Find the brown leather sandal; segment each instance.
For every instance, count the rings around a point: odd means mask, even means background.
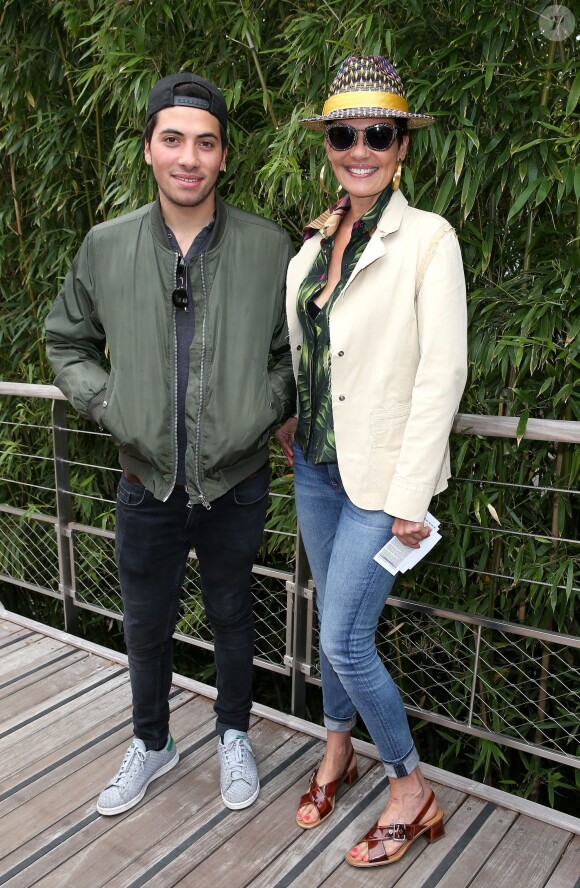
[[[296,814],[296,822],[302,829],[311,829],[319,826],[332,814],[335,804],[335,796],[342,784],[352,785],[358,777],[358,773],[355,753],[353,748],[347,767],[341,776],[336,780],[321,786],[317,783],[316,776],[320,763],[311,775],[309,789],[301,798],[299,808],[312,803],[319,813],[319,819],[311,823],[306,823],[298,819]]]
[[[439,809],[434,817],[422,824],[421,819],[430,806],[434,798],[434,794],[431,790],[428,800],[413,822],[409,824],[399,822],[383,826],[375,825],[357,844],[366,842],[368,850],[368,860],[364,861],[353,857],[349,851],[346,855],[346,861],[353,866],[360,867],[373,867],[393,863],[402,857],[418,837],[424,834],[430,842],[444,836],[443,812]],[[386,853],[383,842],[391,840],[403,843],[398,851],[390,856]]]

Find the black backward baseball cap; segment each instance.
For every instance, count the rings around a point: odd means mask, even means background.
[[[154,85],[149,96],[146,124],[148,124],[153,115],[166,107],[183,106],[197,108],[207,111],[218,119],[224,130],[227,131],[227,106],[223,95],[219,89],[210,81],[191,73],[183,72],[162,78]],[[199,87],[199,95],[194,97],[175,95],[175,88],[185,84],[192,84]]]

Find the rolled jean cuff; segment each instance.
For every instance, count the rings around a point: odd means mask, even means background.
[[[329,716],[324,713],[324,724],[327,730],[338,733],[343,732],[350,732],[356,723],[356,712],[350,719],[337,719]]]
[[[417,751],[415,745],[404,759],[396,763],[383,762],[387,778],[398,778],[407,776],[415,770],[419,764],[420,759]]]

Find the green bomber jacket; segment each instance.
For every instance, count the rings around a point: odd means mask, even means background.
[[[174,488],[177,468],[176,361],[175,309],[172,302],[178,254],[171,249],[158,200],[130,213],[95,226],[86,236],[46,321],[46,347],[57,385],[80,414],[99,423],[111,435],[118,448],[121,467],[138,476],[157,499],[166,500]],[[271,428],[295,411],[295,392],[284,307],[286,268],[294,252],[288,235],[273,222],[225,204],[216,195],[216,220],[208,248],[192,261],[190,269],[195,316],[195,332],[191,346],[186,406],[186,476],[191,501],[208,504],[261,466],[268,458],[267,442]],[[103,360],[106,347],[109,361]]]

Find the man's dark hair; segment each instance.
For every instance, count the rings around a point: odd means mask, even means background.
[[[199,98],[207,100],[211,98],[208,92],[203,86],[193,83],[184,83],[175,87],[174,91],[174,95],[195,98]],[[143,134],[143,142],[150,143],[157,121],[159,111],[150,118],[145,127]],[[227,133],[222,123],[218,119],[221,141],[221,145],[224,150],[228,145]]]

